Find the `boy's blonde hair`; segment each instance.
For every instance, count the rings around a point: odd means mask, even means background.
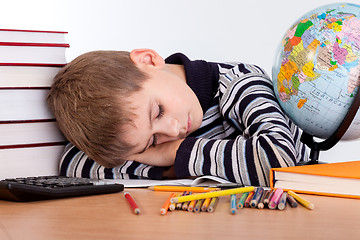
[[[121,164],[125,161],[126,153],[132,146],[128,145],[121,137],[124,124],[131,124],[131,119],[133,116],[126,107],[127,103],[125,98],[131,94],[141,89],[142,82],[147,78],[146,74],[139,70],[135,65],[130,58],[130,53],[121,51],[94,51],[82,55],[78,57],[61,69],[54,79],[54,82],[47,97],[48,105],[56,118],[60,129],[68,140],[94,160],[106,167],[113,167]]]

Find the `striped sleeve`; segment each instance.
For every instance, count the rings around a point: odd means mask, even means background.
[[[123,164],[119,166],[112,168],[106,168],[91,159],[83,152],[70,143],[65,147],[60,160],[59,170],[59,174],[63,176],[76,177],[81,177],[95,179],[137,179],[142,178],[161,179],[163,173],[166,168],[158,167],[151,166],[132,161],[127,161]]]
[[[269,173],[271,167],[284,167],[293,166],[304,154],[304,144],[299,144],[295,138],[297,129],[292,130],[288,119],[281,110],[274,95],[271,80],[262,70],[254,66],[239,64],[220,77],[219,100],[219,105],[215,107],[223,118],[223,125],[212,128],[213,133],[207,133],[200,136],[185,139],[178,150],[175,162],[175,171],[178,177],[209,175],[214,175],[228,180],[246,185],[263,186],[269,186]],[[225,135],[218,139],[214,138],[220,128]]]

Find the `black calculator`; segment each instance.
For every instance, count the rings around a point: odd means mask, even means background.
[[[1,180],[0,183],[0,200],[5,200],[21,202],[45,200],[92,195],[114,193],[123,191],[124,187],[122,184],[108,182],[100,180],[95,180],[86,178],[55,176],[38,176],[34,177],[16,178]]]

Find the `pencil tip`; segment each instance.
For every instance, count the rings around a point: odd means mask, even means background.
[[[154,186],[149,186],[148,189],[150,190],[154,190]]]

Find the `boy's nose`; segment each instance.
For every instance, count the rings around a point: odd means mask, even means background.
[[[164,120],[161,125],[162,126],[159,126],[157,133],[158,139],[157,143],[160,144],[165,142],[177,140],[183,137],[184,136],[180,136],[181,134],[180,125],[178,120],[174,119],[164,119]]]

